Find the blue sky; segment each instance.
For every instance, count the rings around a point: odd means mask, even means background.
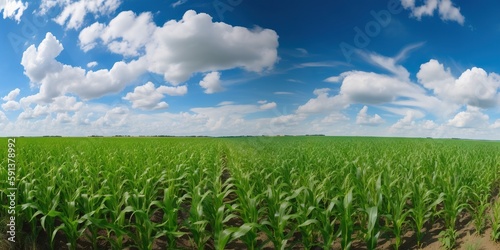
[[[389,136],[500,139],[500,49],[500,21],[497,14],[500,2],[485,0],[479,4],[466,0],[308,1],[218,0],[212,1],[170,0],[44,0],[40,1],[0,0],[0,54],[3,59],[0,63],[0,129],[3,135],[62,135],[75,136],[124,134],[137,135],[256,135],[305,134]]]

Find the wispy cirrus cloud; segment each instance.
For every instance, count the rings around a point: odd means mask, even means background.
[[[181,5],[186,3],[188,0],[179,0],[177,1],[173,3],[172,2],[172,7],[175,8]]]

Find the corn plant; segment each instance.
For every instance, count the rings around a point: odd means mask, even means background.
[[[163,199],[160,201],[153,201],[151,205],[157,207],[157,210],[161,210],[163,213],[163,221],[158,225],[162,227],[162,232],[167,238],[167,244],[168,249],[176,249],[176,239],[186,234],[180,231],[180,226],[177,221],[178,214],[180,209],[180,205],[187,197],[178,197],[178,188],[175,183],[171,183],[168,187],[164,189],[163,194]]]
[[[59,230],[64,232],[69,242],[68,241],[69,248],[73,250],[76,249],[76,243],[78,238],[83,234],[86,229],[86,217],[80,217],[77,210],[75,201],[68,201],[63,208],[64,212],[58,213],[58,217],[62,220],[62,224],[56,228],[52,234],[52,241]]]
[[[139,209],[134,209],[131,215],[131,219],[133,217],[135,221],[130,223],[130,229],[134,229],[135,233],[131,233],[129,229],[128,233],[129,237],[135,242],[134,246],[141,250],[152,249],[154,240],[162,236],[163,236],[163,232],[158,224],[152,222],[150,219],[151,214],[147,211]]]
[[[472,216],[476,233],[476,234],[481,235],[483,234],[486,226],[487,220],[487,211],[490,206],[491,192],[494,181],[492,171],[480,171],[483,169],[479,168],[470,170],[470,176],[477,176],[481,177],[477,179],[473,179],[469,181],[470,185],[468,187],[468,205],[468,211]]]
[[[364,168],[358,167],[356,171],[355,187],[357,202],[356,206],[357,208],[357,215],[360,226],[359,228],[363,235],[364,240],[367,245],[368,249],[374,249],[376,245],[381,232],[381,228],[378,221],[380,217],[379,210],[383,200],[383,195],[381,189],[381,179],[382,175],[375,175],[371,173],[372,169],[369,167]]]
[[[289,228],[287,233],[287,226],[292,226],[291,224],[292,220],[296,218],[297,214],[293,213],[293,204],[288,200],[295,198],[297,194],[294,197],[285,190],[286,185],[283,183],[279,184],[280,177],[275,180],[274,186],[269,185],[265,194],[264,199],[267,206],[267,216],[265,220],[260,223],[264,226],[262,229],[273,243],[275,249],[284,249],[286,246],[289,239],[295,231],[295,228]]]
[[[211,226],[214,238],[214,242],[216,249],[224,249],[226,245],[231,238],[231,229],[225,228],[224,224],[228,222],[237,216],[233,213],[237,208],[237,204],[231,205],[223,201],[229,194],[233,192],[232,188],[233,184],[225,185],[221,191],[221,187],[218,183],[221,183],[217,180],[214,188],[203,202],[205,211],[207,215],[208,221]],[[229,180],[225,183],[229,183],[231,181],[231,177]]]
[[[310,188],[300,188],[295,191],[300,192],[296,199],[297,206],[296,209],[297,218],[296,218],[298,226],[297,227],[300,232],[302,236],[302,242],[303,246],[307,249],[311,249],[314,245],[314,237],[316,233],[317,224],[320,222],[314,217],[315,213],[315,210],[319,209],[319,202],[321,201],[322,197],[316,193]],[[311,182],[312,185],[317,184],[312,179]]]
[[[211,192],[210,190],[203,192],[203,189],[200,184],[194,188],[193,192],[186,195],[191,201],[191,206],[189,212],[189,218],[187,224],[187,226],[191,233],[192,238],[196,247],[200,250],[204,249],[206,243],[210,237],[209,233],[207,230],[208,221],[205,214],[203,207],[203,202]]]
[[[54,235],[55,225],[55,218],[61,214],[57,210],[60,200],[60,191],[55,191],[55,186],[48,186],[46,191],[44,194],[38,193],[38,202],[31,203],[26,205],[37,210],[33,215],[32,219],[36,219],[40,214],[40,223],[43,230],[49,235],[50,239],[50,248],[53,249],[54,247],[54,241],[55,233]]]
[[[412,207],[410,211],[409,216],[413,222],[415,232],[417,241],[417,246],[420,248],[424,234],[423,230],[424,226],[430,219],[434,215],[438,216],[440,214],[434,214],[433,211],[435,211],[437,205],[443,201],[444,193],[436,194],[435,190],[427,189],[424,182],[414,182],[412,186],[412,197],[411,199]]]
[[[487,193],[483,194],[478,194],[474,192],[471,193],[472,199],[472,203],[469,207],[469,213],[472,214],[473,221],[476,232],[478,235],[482,235],[484,232],[486,226],[487,218],[487,211],[490,206],[489,200],[491,195]]]
[[[444,248],[447,249],[454,249],[456,246],[456,240],[458,236],[458,232],[454,229],[450,228],[447,228],[439,234],[439,240]]]
[[[498,198],[494,203],[492,207],[492,214],[490,219],[492,230],[491,235],[491,239],[495,241],[499,241],[500,239],[500,201]]]
[[[448,228],[455,229],[456,224],[456,220],[461,211],[465,208],[467,204],[463,202],[463,198],[465,195],[465,190],[466,186],[459,186],[458,180],[455,185],[450,185],[445,188],[445,193],[443,202],[444,206],[444,212],[445,226]]]
[[[440,233],[441,241],[445,247],[445,248],[450,249],[455,247],[456,241],[456,237],[459,235],[455,229],[456,223],[458,216],[461,212],[467,205],[467,203],[463,202],[465,194],[466,186],[461,186],[457,176],[448,176],[446,180],[447,185],[444,185],[444,193],[445,193],[443,201],[444,207],[444,211],[443,213],[446,230]]]
[[[376,248],[378,239],[380,235],[379,225],[378,220],[379,219],[378,212],[378,208],[377,206],[373,206],[366,209],[362,209],[362,212],[365,213],[366,219],[365,218],[366,223],[364,231],[365,236],[365,240],[368,249],[372,250]]]
[[[95,225],[99,228],[104,229],[107,231],[106,236],[99,236],[98,235],[97,240],[101,239],[105,240],[110,243],[111,247],[114,249],[119,249],[119,248],[123,249],[123,241],[124,237],[127,233],[125,229],[120,226],[114,224],[109,222],[104,219],[99,219],[92,217],[88,217],[88,221]],[[129,207],[126,212],[131,212],[133,209]]]
[[[34,201],[36,192],[35,186],[37,181],[34,179],[28,180],[32,175],[27,175],[20,180],[20,186],[19,190],[21,190],[19,200],[27,201],[21,205],[21,213],[19,217],[20,221],[24,221],[29,223],[29,228],[31,240],[31,248],[34,249],[36,248],[36,240],[38,236],[41,228],[37,226],[38,222],[35,218],[34,215],[39,207],[30,202]]]
[[[399,177],[390,183],[384,186],[384,194],[386,198],[386,202],[388,203],[388,214],[384,215],[390,222],[389,228],[392,229],[392,233],[394,234],[395,238],[394,248],[398,250],[402,243],[403,226],[408,223],[407,218],[410,214],[411,210],[406,207],[407,202],[412,194],[408,189],[406,184],[405,186]]]
[[[104,208],[103,208],[105,216],[102,220],[94,220],[91,222],[97,225],[97,226],[106,230],[107,234],[106,240],[110,243],[113,248],[123,248],[123,240],[127,233],[126,229],[129,223],[126,219],[135,209],[131,206],[125,206],[125,201],[127,196],[125,191],[124,193],[119,192],[115,195],[104,195],[103,202]],[[127,181],[123,181],[120,185],[124,185]]]
[[[350,249],[352,242],[352,234],[354,230],[354,224],[353,220],[355,213],[352,202],[353,202],[353,188],[350,188],[345,195],[342,201],[337,207],[339,208],[340,227],[341,245],[342,249]]]
[[[238,197],[238,206],[236,210],[237,213],[244,223],[249,227],[247,232],[240,237],[245,244],[249,250],[254,250],[257,246],[257,231],[260,227],[259,223],[259,219],[263,216],[265,208],[262,205],[263,193],[258,194],[254,194],[254,189],[255,185],[249,183],[251,182],[240,177],[236,184],[235,183],[236,189],[235,191]]]
[[[125,213],[130,212],[129,219],[124,227],[127,228],[127,236],[131,238],[138,249],[151,249],[153,244],[154,240],[162,236],[162,231],[157,224],[152,222],[150,219],[152,216],[151,202],[149,206],[145,208],[145,204],[149,203],[146,196],[135,189],[132,195],[125,191],[124,196]],[[122,210],[122,216],[124,213]]]
[[[317,221],[317,226],[322,238],[322,247],[324,250],[331,249],[334,242],[337,238],[339,233],[335,230],[335,226],[338,218],[337,212],[335,208],[340,204],[337,197],[333,197],[324,209],[317,209],[313,211],[315,213],[315,217]]]
[[[101,228],[97,225],[102,224],[103,212],[106,208],[103,202],[103,196],[99,194],[90,195],[86,194],[81,194],[81,196],[78,203],[80,204],[81,210],[84,214],[81,218],[85,220],[86,226],[85,224],[86,229],[91,233],[84,235],[92,244],[93,249],[97,249],[98,231]]]

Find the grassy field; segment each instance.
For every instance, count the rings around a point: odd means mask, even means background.
[[[464,247],[462,229],[471,227],[471,233],[487,239],[491,245],[500,238],[500,203],[497,199],[500,185],[500,142],[422,139],[336,137],[251,137],[247,138],[16,138],[16,185],[16,249],[318,249],[409,249],[428,248],[437,239],[441,248]],[[9,200],[7,158],[2,157],[0,201],[2,220],[0,249],[6,249]],[[7,139],[3,138],[0,151],[8,154]]]

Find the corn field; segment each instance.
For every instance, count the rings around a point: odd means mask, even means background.
[[[457,140],[331,137],[250,137],[246,138],[17,138],[17,205],[16,209],[17,243],[10,246],[16,249],[377,249],[384,243],[392,249],[416,249],[426,246],[425,239],[432,228],[440,228],[438,237],[443,249],[457,248],[458,228],[465,219],[479,236],[488,230],[491,241],[500,240],[500,203],[497,199],[500,182],[500,143]],[[2,205],[0,220],[6,220],[8,198],[4,183],[7,178],[6,159],[2,157],[0,201]],[[2,226],[0,249],[8,249],[9,242]],[[1,143],[0,150],[7,155],[7,146]]]

